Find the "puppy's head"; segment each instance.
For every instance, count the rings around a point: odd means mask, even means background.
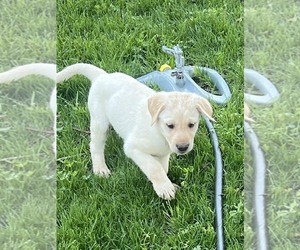
[[[168,92],[159,92],[152,96],[148,100],[148,109],[152,118],[152,125],[156,123],[159,127],[163,136],[164,136],[169,145],[170,149],[177,154],[185,154],[192,150],[194,139],[198,126],[200,113],[214,121],[212,117],[212,108],[209,102],[205,99],[197,95],[190,93]]]

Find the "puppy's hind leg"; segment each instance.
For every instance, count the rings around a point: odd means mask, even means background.
[[[90,128],[91,137],[90,148],[91,155],[93,167],[93,172],[97,175],[106,177],[110,175],[110,171],[107,166],[105,162],[104,151],[107,133],[107,131],[109,127],[109,123],[103,112],[102,113],[99,109],[96,114],[92,109],[90,112],[91,117]]]

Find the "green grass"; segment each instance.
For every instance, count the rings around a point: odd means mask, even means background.
[[[56,208],[55,199],[56,194],[54,158],[52,149],[53,135],[53,117],[48,107],[49,99],[53,82],[41,77],[29,77],[16,82],[0,85],[0,198],[0,241],[1,249],[54,249],[56,236]],[[1,27],[0,34],[0,72],[5,71],[15,66],[35,62],[53,62],[55,58],[54,23],[55,6],[52,1],[36,0],[32,1],[1,1],[0,6],[1,11],[0,20]]]
[[[300,205],[300,172],[299,165],[300,153],[299,122],[300,118],[299,99],[299,71],[300,67],[299,58],[300,49],[299,45],[300,33],[299,21],[300,15],[300,3],[296,1],[289,3],[278,0],[260,2],[248,0],[245,6],[245,66],[256,70],[273,82],[280,94],[280,98],[273,105],[266,107],[251,106],[253,115],[256,121],[253,127],[259,137],[266,159],[268,168],[267,185],[267,218],[270,240],[270,246],[274,249],[300,249]],[[253,213],[251,205],[252,184],[252,167],[249,155],[250,151],[246,147],[245,152],[246,163],[245,169],[245,249],[255,249],[255,233],[251,226],[251,220]]]
[[[196,137],[194,150],[186,156],[172,156],[169,176],[171,180],[181,186],[174,201],[166,202],[158,198],[149,182],[140,170],[123,154],[122,141],[113,130],[110,130],[106,148],[106,161],[113,174],[107,179],[100,178],[92,174],[89,147],[89,116],[86,103],[90,84],[88,80],[82,77],[76,77],[58,86],[58,119],[57,220],[58,224],[57,237],[59,249],[212,249],[217,246],[214,228],[214,158],[209,138],[203,120]],[[158,69],[160,65],[166,63],[174,66],[174,59],[160,50],[162,45],[172,46],[178,43],[183,49],[187,64],[205,66],[216,69],[226,80],[233,94],[232,100],[225,106],[214,106],[216,123],[215,127],[218,133],[224,162],[224,230],[227,249],[243,249],[243,241],[243,89],[243,4],[239,1],[212,1],[204,3],[200,1],[93,1],[57,1],[57,62],[59,70],[68,65],[78,62],[92,63],[110,72],[120,71],[136,77]]]

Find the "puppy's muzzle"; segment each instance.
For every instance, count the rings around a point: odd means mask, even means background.
[[[179,153],[185,153],[188,149],[189,148],[189,144],[176,144],[176,148],[178,149]]]

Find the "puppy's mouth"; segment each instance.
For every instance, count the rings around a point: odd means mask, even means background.
[[[175,152],[177,155],[184,155],[188,153],[190,151],[187,151],[183,153],[184,152],[177,152],[179,151]]]

